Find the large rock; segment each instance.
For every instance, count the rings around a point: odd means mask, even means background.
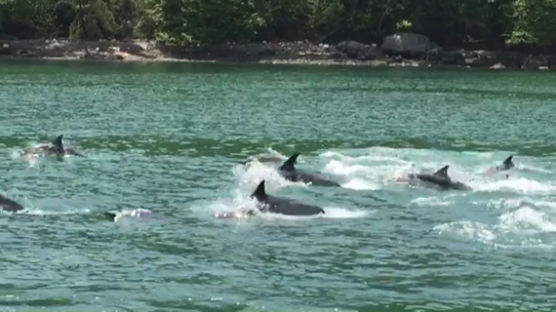
[[[398,33],[385,37],[381,47],[385,52],[392,54],[398,54],[406,56],[425,56],[430,50],[437,49],[441,49],[438,45],[430,40],[425,36],[420,34],[410,33]]]
[[[512,51],[503,51],[498,53],[498,60],[508,68],[521,68],[521,67],[524,63],[527,56],[520,52]]]
[[[440,51],[439,56],[439,60],[443,63],[441,64],[450,65],[460,65],[464,64],[465,58],[465,51],[461,50],[457,50],[453,51]]]
[[[129,43],[125,42],[120,45],[120,51],[134,55],[141,55],[141,56],[145,55],[145,49],[140,45],[132,43]]]
[[[337,50],[346,54],[348,58],[362,60],[371,60],[375,59],[380,55],[380,51],[375,47],[357,42],[358,41],[344,41],[337,44],[336,47]]]
[[[472,67],[490,67],[497,63],[497,56],[495,52],[482,50],[477,50],[469,53],[469,54],[465,59],[465,64]]]
[[[543,55],[529,55],[525,60],[521,67],[521,69],[525,69],[530,70],[543,68],[548,67],[549,63],[548,58]]]

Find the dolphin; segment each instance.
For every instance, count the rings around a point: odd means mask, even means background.
[[[24,209],[25,208],[16,202],[1,195],[0,196],[0,210],[10,212],[16,212]]]
[[[61,157],[67,155],[80,156],[84,156],[71,148],[64,148],[62,141],[64,135],[61,135],[56,138],[49,144],[41,145],[38,146],[25,151],[26,154],[36,154],[44,156],[56,156]]]
[[[515,167],[515,165],[512,160],[514,156],[512,155],[510,156],[504,160],[504,162],[500,165],[495,167],[496,171],[504,171],[509,170],[514,167]]]
[[[438,170],[433,174],[410,174],[409,177],[411,179],[416,179],[430,183],[438,186],[443,189],[466,190],[471,190],[470,187],[460,182],[452,181],[447,172],[449,167],[450,166],[446,165]]]
[[[287,160],[286,160],[278,170],[281,176],[290,181],[297,182],[310,183],[316,186],[332,186],[337,187],[341,186],[337,182],[329,180],[323,176],[319,174],[310,173],[304,172],[295,168],[295,164],[300,153],[295,153]]]
[[[258,202],[258,207],[261,212],[269,212],[287,215],[302,216],[317,215],[325,213],[323,209],[319,207],[300,203],[290,199],[271,196],[265,193],[265,181],[263,180],[258,186],[250,198],[255,198]]]

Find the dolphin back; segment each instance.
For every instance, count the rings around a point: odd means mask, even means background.
[[[469,186],[463,183],[459,182],[451,182],[450,188],[458,190],[464,190],[469,191],[473,189]]]
[[[300,175],[302,176],[302,180],[306,183],[311,183],[312,185],[319,186],[336,187],[340,187],[340,184],[334,181],[330,180],[323,176],[319,174],[315,174],[305,173],[301,172]]]
[[[512,155],[507,158],[506,158],[502,164],[496,167],[497,172],[498,171],[502,171],[509,170],[514,167],[515,167],[515,164],[513,162],[513,155]]]
[[[433,174],[418,174],[414,176],[416,177],[420,180],[434,184],[441,187],[442,188],[446,189],[465,190],[471,190],[471,187],[468,186],[460,182],[454,181],[453,181],[448,177],[444,177],[439,175]]]
[[[64,149],[62,139],[63,139],[63,135],[61,135],[59,136],[50,143],[54,146],[54,151],[58,153],[64,153]]]
[[[24,209],[25,208],[16,202],[1,195],[0,196],[0,210],[11,212],[16,212]]]
[[[330,180],[323,176],[319,174],[312,173],[308,173],[296,169],[292,171],[288,171],[280,170],[280,174],[287,180],[294,182],[310,183],[315,186],[339,187],[340,187],[340,184],[334,181]]]
[[[323,209],[319,207],[311,205],[301,203],[288,199],[269,196],[264,204],[265,210],[269,212],[295,216],[305,216],[316,215],[325,213]]]
[[[428,182],[442,186],[446,186],[451,182],[448,178],[434,174],[417,174],[416,177],[421,180],[427,182]]]

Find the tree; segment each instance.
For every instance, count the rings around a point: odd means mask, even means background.
[[[256,11],[254,2],[250,0],[187,0],[183,8],[184,16],[187,26],[188,32],[195,41],[211,43],[252,41],[258,33],[259,29],[263,26],[265,22],[261,15]]]
[[[112,14],[107,4],[101,0],[75,0],[76,16],[70,27],[70,39],[75,40],[96,40],[104,38],[109,39],[115,38],[117,27]]]
[[[64,37],[69,37],[69,32],[70,26],[76,17],[76,12],[74,6],[70,2],[66,1],[61,1],[56,4],[54,8],[54,12],[55,18],[54,18],[56,29],[56,35]]]
[[[538,45],[542,47],[548,47],[556,44],[556,0],[513,0],[513,27],[509,39],[509,43],[513,45],[526,45],[524,46]]]
[[[7,34],[19,38],[25,39],[48,36],[52,34],[53,30],[53,17],[51,13],[53,5],[58,0],[46,0],[42,1],[34,0],[0,0],[0,17],[3,17],[0,21],[1,26]]]

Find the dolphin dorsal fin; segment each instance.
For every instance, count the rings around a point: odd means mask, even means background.
[[[52,141],[52,144],[57,150],[64,151],[64,149],[62,141],[63,135],[61,135]]]
[[[504,160],[503,165],[507,168],[511,168],[515,166],[512,160],[513,156],[512,154],[511,156],[510,156]]]
[[[267,196],[265,189],[265,182],[264,180],[260,182],[256,189],[250,197],[253,198],[253,197],[260,201],[264,200],[268,197]]]
[[[287,171],[291,171],[295,170],[295,164],[297,161],[297,159],[300,154],[298,153],[294,153],[289,159],[285,161],[279,169],[282,170]]]
[[[445,177],[447,178],[448,177],[448,173],[447,173],[449,166],[450,165],[447,165],[441,168],[433,174],[436,176]]]

